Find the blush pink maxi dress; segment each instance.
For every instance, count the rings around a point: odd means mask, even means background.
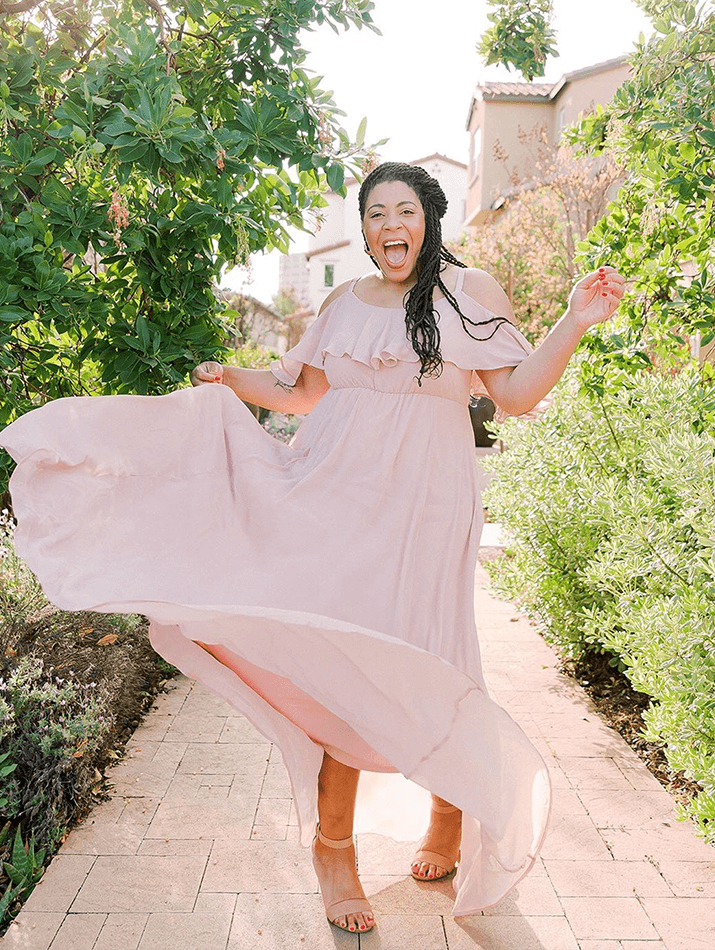
[[[352,285],[311,324],[299,344],[271,367],[278,380],[292,386],[305,363],[323,369],[331,386],[286,446],[269,435],[228,387],[210,384],[157,397],[126,396],[61,398],[25,415],[0,433],[0,442],[18,462],[11,484],[18,551],[37,575],[50,601],[63,609],[142,613],[151,619],[151,643],[163,657],[225,698],[281,749],[295,799],[302,844],[311,843],[317,815],[317,778],[324,750],[348,765],[373,771],[398,772],[464,810],[461,858],[455,880],[454,916],[469,915],[496,903],[531,869],[545,833],[550,805],[550,784],[545,763],[523,732],[488,695],[482,674],[474,610],[474,571],[483,519],[468,406],[473,371],[517,365],[532,349],[515,327],[503,323],[487,341],[472,340],[446,298],[438,300],[443,375],[417,385],[418,359],[406,336],[403,309],[377,307],[358,298]],[[464,314],[479,321],[492,315],[462,291],[462,269],[454,292]]]

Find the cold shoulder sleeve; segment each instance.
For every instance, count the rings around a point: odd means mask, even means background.
[[[463,292],[456,294],[460,309],[466,318],[470,333],[465,328],[458,314],[450,307],[450,318],[440,320],[441,346],[443,358],[455,363],[462,368],[478,372],[508,366],[516,366],[533,351],[533,347],[513,323],[503,320]]]
[[[330,304],[305,331],[299,342],[281,357],[271,363],[270,369],[274,376],[282,383],[289,386],[295,385],[305,364],[322,369],[324,344],[330,333],[330,326],[334,306]]]

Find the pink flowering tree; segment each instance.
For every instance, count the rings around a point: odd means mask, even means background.
[[[326,23],[334,28],[372,28],[372,0],[204,0],[90,0],[82,4],[51,5],[29,0],[0,0],[0,427],[39,403],[62,396],[118,393],[158,394],[187,382],[189,368],[203,359],[219,357],[234,315],[214,290],[225,268],[245,262],[250,252],[288,248],[288,227],[312,228],[327,186],[341,192],[346,171],[359,176],[367,155],[364,120],[353,140],[340,124],[341,113],[316,76],[305,70],[301,31]],[[0,452],[0,490],[10,462]]]

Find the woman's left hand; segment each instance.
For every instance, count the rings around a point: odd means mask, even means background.
[[[571,293],[568,305],[568,310],[585,332],[589,327],[607,321],[617,309],[625,289],[625,280],[613,267],[605,266],[578,281]]]

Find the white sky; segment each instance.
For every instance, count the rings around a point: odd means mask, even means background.
[[[382,160],[411,161],[438,152],[466,163],[468,157],[467,112],[475,84],[484,81],[523,81],[521,75],[498,66],[485,67],[474,49],[487,24],[487,0],[376,0],[373,18],[383,35],[353,28],[337,35],[327,27],[304,33],[304,45],[310,52],[305,66],[323,77],[322,88],[333,91],[336,105],[347,114],[340,122],[353,138],[362,117],[367,116],[367,144],[389,137],[389,141],[378,150]],[[560,57],[548,61],[546,76],[535,81],[555,82],[563,73],[629,53],[640,32],[651,33],[650,22],[632,0],[602,0],[594,7],[582,0],[555,0],[555,26]],[[253,256],[250,283],[246,283],[246,273],[236,269],[224,279],[224,284],[240,288],[269,304],[278,286],[278,253]],[[305,250],[308,236],[297,232],[293,251]]]

